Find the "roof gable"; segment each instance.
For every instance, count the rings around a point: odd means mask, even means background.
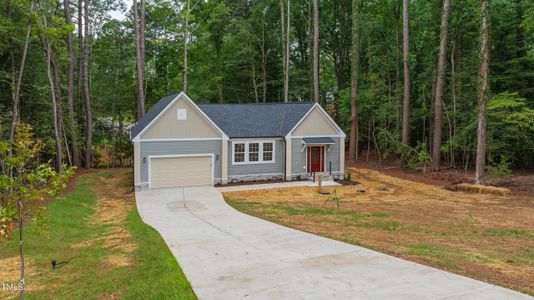
[[[295,128],[291,133],[292,135],[297,136],[315,136],[336,135],[340,134],[333,122],[326,113],[324,115],[321,109],[318,104],[311,110]]]
[[[151,107],[145,115],[132,127],[131,132],[131,137],[132,139],[138,136],[151,122],[166,109],[171,102],[179,96],[178,92],[177,94],[173,94],[163,97]]]
[[[182,99],[190,104],[190,107],[197,111],[200,115],[202,119],[203,118],[221,134],[223,138],[228,138],[224,132],[201,110],[199,108],[185,93],[181,92],[181,93],[169,95],[162,98],[138,121],[131,131],[131,137],[132,141],[139,140],[139,137],[156,122],[160,118],[165,115],[165,112],[171,107],[173,103],[180,99]]]
[[[178,96],[176,100],[168,104],[168,106],[140,135],[141,139],[174,139],[178,138],[182,139],[193,138],[221,138],[221,134],[217,129],[203,114],[194,104],[187,100],[185,96]],[[178,121],[178,110],[185,111],[185,118]]]

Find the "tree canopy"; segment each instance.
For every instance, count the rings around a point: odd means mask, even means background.
[[[67,1],[73,23],[66,22],[62,0],[9,0],[0,2],[0,139],[7,140],[12,120],[14,93],[22,60],[27,29],[31,24],[26,62],[21,78],[19,119],[33,126],[36,136],[46,144],[42,160],[53,160],[56,150],[51,89],[47,75],[47,56],[43,48],[43,39],[47,40],[57,60],[57,69],[52,65],[52,75],[57,73],[59,104],[67,102],[68,33],[72,32],[74,65],[73,114],[74,124],[64,121],[66,129],[60,132],[65,161],[70,162],[75,148],[84,154],[87,130],[80,59],[83,55],[83,37],[88,41],[88,76],[94,136],[92,166],[111,163],[103,158],[111,156],[114,165],[128,165],[129,147],[127,128],[136,120],[137,110],[135,21],[132,2],[113,0]],[[184,44],[187,36],[187,92],[194,101],[231,103],[268,102],[284,102],[284,36],[288,38],[288,101],[313,101],[313,0],[292,0],[288,11],[287,0],[236,1],[232,0],[144,0],[144,41],[145,45],[143,91],[147,110],[162,96],[182,90],[184,75]],[[401,156],[403,81],[403,17],[401,0],[356,1],[358,6],[347,0],[322,0],[318,3],[320,102],[348,134],[351,126],[351,87],[353,52],[353,7],[359,7],[358,124],[360,151],[377,151],[382,159],[392,155]],[[438,77],[442,2],[410,0],[409,40],[410,108],[408,147],[432,153],[432,140],[437,129],[442,133],[440,152],[443,166],[473,167],[476,147],[477,99],[479,82],[481,10],[479,0],[451,1],[444,56],[442,96],[443,106],[442,128],[434,128],[434,101]],[[490,165],[506,164],[512,167],[534,167],[534,131],[532,123],[534,104],[534,3],[526,0],[490,0],[489,5],[489,41],[490,45],[487,160]],[[88,31],[80,30],[80,24],[85,25],[83,3],[88,3]],[[67,132],[73,127],[80,140],[74,146]],[[120,10],[125,16],[121,21],[110,17],[113,10]],[[282,32],[281,23],[289,20],[289,32]],[[60,113],[68,116],[67,105],[60,105]],[[281,11],[291,15],[282,19]]]

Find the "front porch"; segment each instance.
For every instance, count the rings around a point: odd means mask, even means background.
[[[314,182],[319,178],[320,178],[324,181],[332,180],[332,161],[326,160],[327,153],[335,142],[332,138],[328,137],[320,137],[318,138],[305,138],[302,140],[303,150],[306,154],[306,177]]]

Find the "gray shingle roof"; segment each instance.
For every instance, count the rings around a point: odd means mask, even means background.
[[[198,104],[198,107],[225,133],[230,137],[278,137],[285,136],[304,116],[315,104],[312,102],[298,102],[293,103],[264,103],[242,104]],[[173,94],[161,98],[137,123],[131,130],[131,137],[134,138],[160,114],[179,94]]]
[[[302,102],[298,103],[283,103],[239,104],[202,104],[198,105],[206,114],[211,119],[231,138],[239,137],[243,138],[248,137],[278,137],[285,136],[304,116],[315,104],[311,102]]]
[[[303,138],[304,143],[309,144],[335,144],[335,142],[332,138],[328,137],[319,137],[315,138]]]

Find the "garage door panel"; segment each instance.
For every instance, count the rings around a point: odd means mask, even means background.
[[[150,179],[152,188],[174,187],[198,185],[212,185],[212,160],[211,156],[200,156],[198,157],[175,157],[151,158],[150,163]]]

